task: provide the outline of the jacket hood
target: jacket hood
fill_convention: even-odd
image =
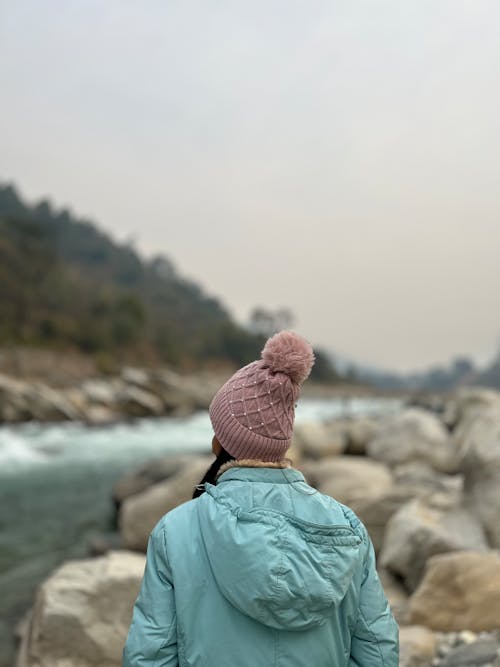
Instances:
[[[317,524],[302,520],[289,514],[271,509],[264,503],[251,503],[249,509],[243,507],[239,500],[244,490],[241,484],[224,483],[236,479],[251,484],[271,472],[273,480],[283,484],[301,482],[307,488],[301,472],[292,469],[285,471],[244,470],[237,468],[223,473],[217,486],[206,485],[207,492],[199,499],[198,508],[201,531],[213,574],[221,592],[230,603],[244,614],[272,628],[284,630],[305,630],[322,624],[330,616],[343,600],[359,563],[359,547],[361,538],[348,523],[339,525]],[[282,488],[288,494],[290,490]]]

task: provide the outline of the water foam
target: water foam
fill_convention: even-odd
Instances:
[[[29,465],[44,464],[47,460],[47,456],[43,453],[34,448],[33,443],[18,433],[13,432],[10,428],[2,428],[0,431],[0,466],[2,470],[13,467],[14,468]]]

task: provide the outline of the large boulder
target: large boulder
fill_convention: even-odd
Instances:
[[[301,456],[305,458],[310,458],[315,460],[342,454],[346,448],[347,440],[345,432],[341,424],[334,422],[325,423],[321,422],[302,422],[295,426],[293,438],[293,446],[299,451]]]
[[[464,487],[465,501],[480,518],[488,535],[491,545],[496,548],[500,548],[500,407],[492,406],[486,408],[469,410],[468,416],[459,423],[454,435],[459,456],[459,463],[464,476]]]
[[[462,496],[462,479],[459,475],[453,476],[439,473],[423,462],[410,462],[393,468],[394,481],[390,488],[374,497],[370,495],[364,495],[351,500],[351,507],[363,522],[367,528],[377,553],[381,550],[386,528],[390,518],[404,505],[409,501],[416,498],[426,499],[442,506],[455,506],[460,503]]]
[[[418,408],[407,408],[397,415],[390,417],[382,422],[375,436],[369,443],[367,447],[368,456],[392,466],[412,461],[422,461],[427,463],[437,470],[444,472],[452,472],[456,470],[456,452],[447,430],[439,419],[431,413]]]
[[[387,490],[374,496],[370,495],[361,495],[350,499],[349,505],[363,523],[367,529],[373,544],[376,554],[380,552],[383,546],[384,537],[388,522],[393,515],[405,504],[415,497],[416,493],[414,488],[393,484]]]
[[[498,628],[500,616],[500,555],[499,551],[477,552],[472,551],[437,555],[431,558],[428,562],[424,577],[420,585],[410,599],[409,610],[409,622],[423,625],[436,630],[447,632],[467,629],[479,632]]]
[[[415,497],[425,497],[439,495],[448,496],[455,499],[457,503],[461,501],[463,489],[463,477],[461,474],[453,475],[438,472],[428,463],[421,461],[411,461],[409,462],[395,466],[392,470],[395,484],[413,490]]]
[[[381,463],[356,456],[340,456],[327,458],[302,467],[309,482],[323,493],[331,496],[340,502],[349,505],[356,500],[366,498],[377,498],[389,490],[392,484],[392,476],[388,467]]]
[[[126,498],[135,494],[140,493],[152,485],[170,478],[179,472],[184,466],[189,465],[193,457],[189,455],[178,455],[154,459],[148,461],[139,467],[118,480],[113,487],[113,500],[118,508]]]
[[[119,667],[122,663],[122,652],[130,623],[133,605],[137,596],[144,569],[145,560],[142,555],[125,552],[111,552],[107,556],[95,559],[68,562],[55,571],[38,589],[29,627],[22,640],[16,667]]]
[[[488,409],[500,410],[500,392],[495,390],[481,387],[460,387],[448,401],[448,410],[450,414],[447,420],[453,422],[453,429],[470,420],[475,416]]]
[[[175,507],[191,499],[194,487],[201,479],[212,461],[211,457],[193,457],[188,465],[184,466],[177,474],[162,482],[155,484],[144,491],[126,498],[120,508],[118,520],[125,547],[131,549],[145,552],[150,532],[163,515]]]
[[[380,556],[381,566],[402,578],[409,590],[415,590],[422,577],[428,559],[435,554],[471,549],[487,549],[487,544],[482,527],[476,517],[462,507],[436,506],[418,499],[407,503],[392,516],[388,523]]]
[[[416,625],[401,627],[399,635],[400,639],[400,656],[399,667],[431,667],[437,648],[437,637],[431,630],[425,627]]]
[[[368,444],[376,436],[380,423],[380,419],[376,417],[364,416],[360,416],[344,420],[344,425],[347,441],[345,453],[349,455],[366,455]]]

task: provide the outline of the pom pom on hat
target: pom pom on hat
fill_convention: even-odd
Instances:
[[[280,372],[289,376],[296,384],[300,385],[309,375],[315,360],[313,350],[309,342],[297,334],[291,331],[282,331],[269,338],[262,351],[262,358],[266,366],[274,373]]]

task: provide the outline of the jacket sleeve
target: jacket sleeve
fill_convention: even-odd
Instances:
[[[123,652],[122,667],[178,667],[176,616],[174,592],[170,567],[168,562],[163,528],[161,520],[153,530],[149,538],[145,569],[139,594],[134,606],[130,628]]]
[[[392,614],[376,569],[374,548],[366,530],[363,525],[364,538],[367,543],[367,551],[363,578],[360,591],[359,612],[355,629],[351,641],[351,652],[348,667],[399,667],[399,631],[398,626]]]

